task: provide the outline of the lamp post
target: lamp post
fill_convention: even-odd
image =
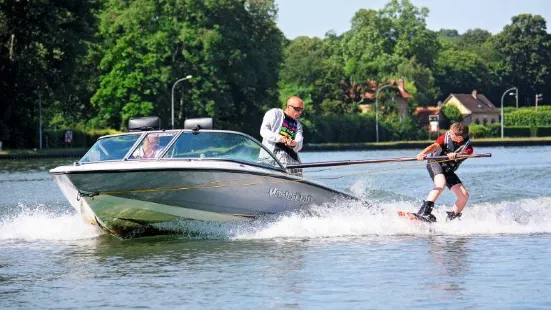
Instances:
[[[171,95],[171,112],[172,110],[171,117],[172,129],[174,129],[174,90],[176,86],[178,83],[192,78],[192,75],[187,75],[187,76],[176,81],[173,85]]]
[[[41,95],[40,91],[38,95],[39,97],[39,149],[42,149],[42,142],[43,138],[42,137],[43,133],[42,128],[42,106]]]
[[[503,104],[504,96],[510,91],[515,90],[517,99],[518,101],[518,89],[517,87],[513,87],[511,88],[506,90],[503,94],[501,98],[501,136],[502,140],[504,137],[504,115]],[[512,94],[511,92],[510,96]]]
[[[390,85],[385,85],[379,88],[376,92],[376,106],[375,110],[376,116],[376,142],[379,142],[379,131],[378,114],[379,111],[378,106],[378,98],[379,92],[385,88],[390,87],[397,87],[393,85],[388,84]]]
[[[535,99],[535,109],[536,113],[538,109],[538,103],[539,101],[543,101],[543,94],[536,94]]]

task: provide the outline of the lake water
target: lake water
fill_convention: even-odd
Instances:
[[[417,210],[433,184],[421,162],[369,165],[309,170],[304,176],[360,196],[381,207],[382,212],[374,212],[362,206],[343,202],[328,206],[315,206],[312,215],[291,214],[268,221],[236,224],[215,224],[199,223],[192,227],[196,234],[176,232],[172,235],[124,240],[103,234],[83,223],[47,174],[48,169],[68,162],[57,160],[27,161],[0,161],[0,309],[26,308],[106,308],[257,309],[524,309],[551,309],[551,302],[551,147],[475,148],[477,153],[492,152],[493,158],[470,159],[461,166],[458,173],[472,196],[461,220],[446,223],[442,220],[454,201],[454,195],[446,189],[438,202],[434,213],[441,221],[431,226],[414,225],[396,216],[396,210]],[[303,162],[314,161],[414,157],[419,150],[386,150],[381,151],[327,152],[302,153]]]

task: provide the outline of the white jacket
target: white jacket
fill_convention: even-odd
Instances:
[[[141,146],[133,152],[132,157],[136,159],[155,159],[161,155],[159,154],[162,154],[164,148],[159,146],[155,147],[155,148],[153,151],[153,157],[146,157],[143,149],[143,145]]]
[[[260,130],[260,134],[263,138],[262,143],[264,145],[273,153],[275,146],[279,141],[280,137],[280,129],[282,125],[283,121],[285,117],[283,110],[278,108],[273,108],[266,112],[264,116],[262,124]],[[302,149],[303,145],[303,131],[301,123],[297,119],[297,129],[295,138],[296,146],[292,148],[297,154]]]

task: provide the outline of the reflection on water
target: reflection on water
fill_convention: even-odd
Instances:
[[[239,300],[250,294],[250,296],[285,296],[302,294],[303,277],[299,276],[304,266],[304,252],[309,250],[308,243],[297,241],[282,242],[274,241],[191,240],[175,236],[148,237],[130,240],[122,240],[109,236],[102,236],[92,240],[79,241],[77,246],[71,246],[63,254],[54,256],[55,264],[63,267],[67,271],[63,278],[79,283],[74,289],[79,292],[86,285],[87,296],[92,296],[104,288],[97,283],[108,283],[111,289],[119,287],[118,291],[127,297],[132,293],[122,287],[129,286],[141,289],[158,298],[167,298],[166,303],[175,298],[182,305],[196,305],[205,300],[210,300],[208,304],[213,304],[212,296],[227,298],[231,296]],[[126,305],[138,305],[143,303],[140,297],[127,301]],[[270,287],[269,292],[253,293],[254,290]],[[51,282],[58,282],[60,275],[51,278]],[[88,297],[84,297],[84,301],[96,303]],[[261,305],[253,302],[254,307]],[[223,304],[217,305],[226,309]]]
[[[429,245],[428,251],[431,259],[430,265],[444,281],[438,284],[437,288],[444,291],[449,291],[457,294],[462,291],[466,290],[464,276],[469,272],[470,260],[470,251],[469,247],[470,242],[470,238],[466,237],[442,236],[433,236],[428,239]]]

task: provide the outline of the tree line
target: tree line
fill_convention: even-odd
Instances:
[[[291,95],[300,95],[306,102],[305,125],[315,130],[317,120],[326,116],[342,115],[357,120],[359,103],[371,103],[363,94],[372,90],[374,84],[379,87],[393,80],[404,79],[407,91],[414,95],[409,107],[434,105],[452,93],[470,93],[474,88],[499,104],[503,90],[514,86],[519,89],[519,106],[532,106],[535,95],[541,93],[548,100],[551,81],[551,36],[547,32],[545,19],[538,15],[524,14],[513,17],[500,33],[494,35],[482,29],[469,30],[462,34],[452,29],[430,30],[425,27],[429,9],[416,7],[408,0],[392,0],[381,10],[358,10],[353,17],[349,31],[339,35],[330,31],[322,38],[300,37],[288,40],[277,27],[277,7],[272,0],[57,0],[0,0],[0,139],[8,147],[37,147],[40,113],[46,129],[124,129],[129,118],[147,115],[160,115],[165,128],[170,128],[173,93],[176,128],[188,117],[213,117],[217,128],[239,130],[256,136],[264,111],[281,104]],[[380,96],[383,122],[395,119],[391,91]],[[410,129],[413,120],[398,120],[392,127]],[[172,93],[173,82],[188,75],[193,77],[177,85]],[[506,106],[515,105],[514,98],[507,96]]]

